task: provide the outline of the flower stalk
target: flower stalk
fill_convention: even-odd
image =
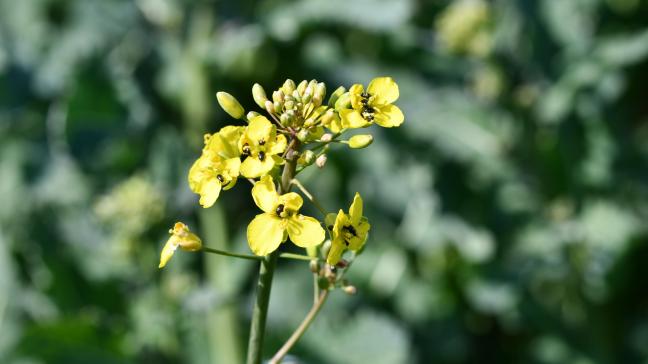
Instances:
[[[278,250],[275,251],[266,256],[262,257],[257,285],[257,296],[253,311],[248,345],[247,364],[260,364],[262,360],[265,329],[273,276],[276,265],[277,259],[280,254]],[[278,188],[280,194],[288,192],[290,188],[290,183],[293,179],[296,167],[296,162],[294,158],[286,158],[286,163],[283,169],[281,181]],[[290,143],[286,153],[287,157],[291,156],[293,150],[298,147],[299,143],[294,138]]]

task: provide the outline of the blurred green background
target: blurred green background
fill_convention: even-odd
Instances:
[[[234,122],[217,105],[214,92],[226,89],[252,111],[251,85],[256,82],[273,91],[287,78],[324,80],[331,90],[388,74],[399,82],[406,121],[400,129],[373,129],[375,143],[366,150],[334,149],[325,168],[301,178],[330,211],[348,206],[355,191],[361,191],[373,229],[364,254],[354,265],[349,278],[359,289],[354,297],[337,291],[296,349],[292,361],[302,363],[648,363],[648,2],[643,0],[444,1],[406,0],[191,1],[187,0],[0,0],[0,362],[11,364],[64,363],[241,363],[245,348],[257,266],[252,262],[188,253],[178,253],[164,270],[157,270],[158,255],[173,221],[184,220],[213,247],[248,253],[244,230],[257,211],[245,182],[223,195],[215,207],[203,211],[186,184],[187,169],[200,153],[202,135]],[[311,304],[312,294],[307,264],[283,261],[275,277],[268,328],[268,357],[289,336]]]

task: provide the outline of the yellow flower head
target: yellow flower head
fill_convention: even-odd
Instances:
[[[291,192],[281,195],[277,193],[272,179],[269,175],[265,175],[255,185],[251,191],[256,205],[265,212],[258,215],[248,224],[247,235],[249,245],[254,254],[263,256],[275,251],[288,236],[292,242],[298,246],[306,248],[320,244],[324,239],[326,233],[315,218],[298,214],[303,202],[301,196],[296,193]]]
[[[404,116],[401,110],[393,104],[399,97],[399,90],[398,86],[391,77],[380,77],[372,80],[365,91],[363,86],[359,84],[353,85],[349,90],[352,108],[340,110],[340,114],[342,121],[342,125],[346,128],[357,128],[367,126],[375,122],[378,125],[384,127],[396,127],[402,124],[404,120]]]
[[[347,215],[340,209],[337,215],[333,213],[327,215],[326,219],[326,223],[332,233],[333,239],[330,251],[327,258],[327,262],[332,265],[337,264],[345,250],[358,251],[364,246],[370,226],[366,217],[362,216],[363,212],[363,204],[362,199],[357,192],[349,209],[349,213]]]
[[[256,178],[268,173],[275,165],[282,162],[278,154],[283,153],[288,145],[284,135],[277,135],[276,128],[266,117],[258,115],[252,118],[239,141],[238,146],[239,151],[245,158],[241,165],[240,171],[242,175],[248,178]]]
[[[160,259],[159,268],[163,268],[171,258],[178,247],[186,251],[197,251],[202,249],[202,243],[200,238],[194,234],[190,232],[188,227],[183,222],[177,222],[172,229],[168,230],[171,235],[162,250]]]
[[[194,163],[189,172],[188,180],[191,190],[200,195],[200,205],[206,208],[211,207],[215,202],[219,196],[221,189],[227,190],[234,186],[238,178],[241,164],[238,151],[238,142],[241,136],[243,129],[242,127],[228,126],[213,135],[205,134],[205,145],[201,157]]]

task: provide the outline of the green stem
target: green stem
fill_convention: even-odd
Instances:
[[[263,350],[263,344],[265,331],[266,321],[273,276],[276,265],[277,259],[280,254],[277,250],[272,253],[262,258],[259,276],[257,286],[257,295],[252,317],[249,339],[247,360],[246,364],[260,364],[262,360]],[[290,188],[290,182],[295,175],[296,161],[291,150],[297,150],[299,147],[299,142],[294,138],[290,143],[288,149],[285,154],[287,157],[283,170],[280,184],[278,189],[280,194],[288,192]]]
[[[263,258],[264,257],[251,255],[233,253],[217,249],[215,249],[203,246],[202,250],[206,252],[220,255],[239,258],[243,259],[254,260],[262,260]]]
[[[329,294],[329,290],[323,290],[320,294],[318,299],[300,325],[282,347],[273,357],[268,364],[279,364],[281,361],[288,353],[300,338],[301,338],[315,318],[323,306]]]
[[[258,281],[257,286],[257,296],[253,311],[249,339],[247,358],[247,364],[260,364],[262,359],[262,353],[265,330],[266,321],[272,284],[272,280],[278,255],[278,251],[276,251],[264,257],[263,256],[261,261]]]
[[[203,246],[202,250],[209,253],[250,260],[263,260],[264,257],[260,256],[243,254],[234,253],[222,250],[207,247]],[[288,259],[301,260],[306,261],[317,260],[317,258],[304,255],[297,254],[291,253],[280,253],[277,257],[284,259]]]

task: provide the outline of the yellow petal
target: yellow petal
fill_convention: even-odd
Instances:
[[[306,248],[306,247],[318,245],[325,239],[325,232],[318,220],[312,217],[301,215],[294,215],[288,219],[287,230],[291,241],[298,246]]]
[[[367,89],[369,94],[375,97],[374,103],[379,104],[388,104],[392,103],[398,99],[399,95],[399,90],[398,86],[391,77],[380,77],[372,80],[369,85]]]
[[[249,178],[257,178],[268,173],[273,168],[275,164],[274,159],[268,157],[261,161],[256,157],[249,156],[242,163],[240,168],[240,172],[244,177]]]
[[[327,263],[331,265],[335,265],[338,263],[342,256],[346,248],[344,242],[340,239],[335,239],[332,243],[327,258]]]
[[[352,109],[345,109],[340,111],[341,123],[343,128],[361,128],[370,125],[362,116],[359,111]]]
[[[223,165],[224,170],[229,176],[233,178],[238,176],[240,172],[241,161],[240,158],[236,157],[235,158],[231,158],[226,160]]]
[[[202,163],[201,157],[195,161],[190,169],[188,176],[188,181],[190,189],[195,193],[199,193],[204,173],[203,173],[201,165]]]
[[[276,250],[284,239],[284,231],[281,219],[273,215],[267,213],[263,213],[256,216],[249,224],[247,230],[247,237],[249,245],[255,255],[264,256]]]
[[[273,125],[268,119],[263,116],[259,115],[251,119],[246,132],[249,139],[251,139],[254,143],[258,143],[261,139],[267,141],[271,134],[273,130]]]
[[[354,84],[349,90],[349,95],[351,103],[351,106],[355,109],[361,109],[363,106],[361,100],[362,102],[362,96],[361,96],[364,91],[364,87],[362,85],[358,84]]]
[[[363,202],[361,196],[356,192],[352,203],[349,209],[349,212],[350,218],[352,225],[357,225],[360,221],[362,217],[363,211]]]
[[[335,223],[337,215],[338,214],[332,213],[330,213],[326,215],[325,219],[325,223],[328,228],[329,226],[332,230]]]
[[[244,129],[243,127],[235,126],[226,126],[212,136],[209,140],[208,149],[225,158],[231,158],[238,157],[240,154],[238,147],[238,142]]]
[[[262,210],[267,213],[273,213],[278,203],[278,199],[279,197],[277,193],[271,176],[267,175],[262,177],[260,181],[256,182],[252,190],[252,195],[256,205]]]
[[[279,154],[284,152],[287,146],[287,141],[285,136],[281,134],[277,135],[279,136],[276,136],[275,140],[269,143],[266,154],[271,155]]]
[[[221,183],[215,178],[213,178],[208,180],[201,185],[200,198],[199,202],[202,207],[207,208],[211,207],[215,202],[219,196],[221,189]]]
[[[171,258],[173,255],[178,246],[178,245],[174,244],[174,237],[172,236],[167,242],[163,248],[161,252],[159,267],[159,268],[163,268]]]
[[[303,201],[302,197],[298,194],[294,192],[290,192],[279,196],[279,200],[278,204],[284,204],[284,209],[293,213],[297,213],[302,206],[303,205]]]
[[[379,125],[383,127],[397,127],[401,125],[404,120],[404,116],[401,110],[397,106],[393,105],[385,105],[378,108],[376,113],[374,115],[374,121]]]
[[[361,249],[364,245],[367,239],[368,233],[370,226],[367,219],[363,218],[359,224],[354,226],[356,232],[356,236],[352,237],[349,241],[348,248],[353,251],[357,251]]]

